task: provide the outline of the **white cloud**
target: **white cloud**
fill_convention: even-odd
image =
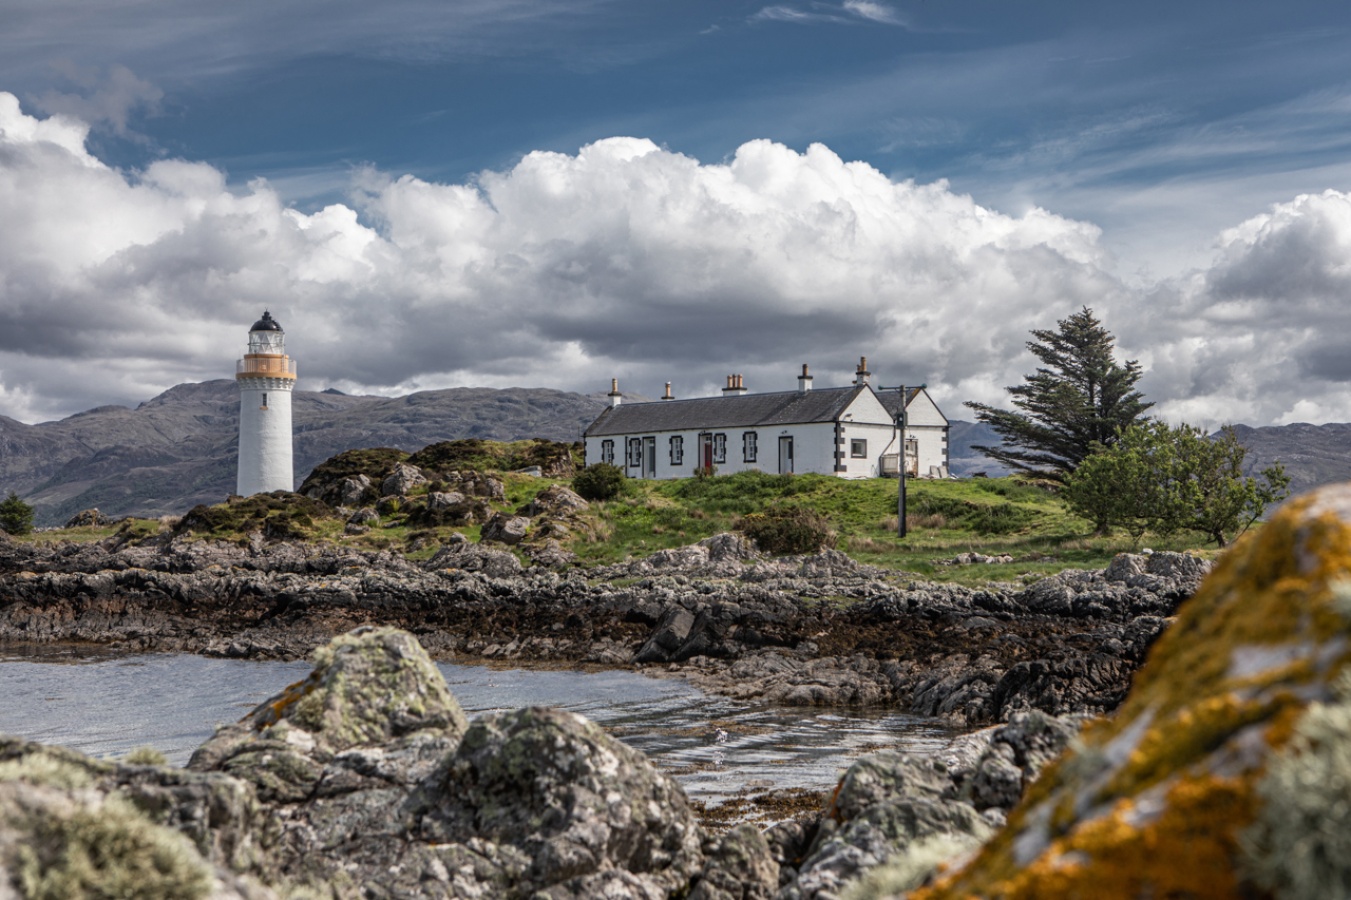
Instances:
[[[63,114],[94,125],[106,124],[118,136],[132,136],[127,122],[133,112],[142,110],[154,112],[163,98],[163,92],[152,84],[139,78],[124,65],[112,65],[105,75],[96,69],[82,68],[66,61],[56,67],[79,89],[72,92],[46,91],[38,99],[38,107],[47,112]]]
[[[772,5],[764,7],[749,17],[750,22],[768,21],[801,24],[830,23],[856,24],[861,20],[881,24],[905,26],[908,22],[896,10],[875,0],[844,0],[840,4],[813,2],[800,5]]]
[[[0,96],[0,413],[31,420],[110,402],[134,403],[177,382],[230,376],[248,326],[266,306],[283,322],[305,386],[386,392],[461,384],[536,385],[593,391],[619,376],[623,388],[655,395],[669,379],[680,397],[711,392],[728,372],[744,373],[752,390],[792,389],[798,365],[809,362],[822,385],[847,381],[859,356],[867,355],[880,384],[926,381],[952,417],[961,417],[963,400],[998,401],[1033,363],[1024,346],[1029,332],[1088,304],[1118,334],[1123,352],[1149,365],[1148,391],[1169,417],[1264,424],[1300,416],[1340,418],[1351,377],[1334,339],[1346,331],[1351,198],[1336,192],[1298,198],[1225,233],[1215,265],[1182,279],[1136,290],[1116,281],[1097,226],[1036,209],[1013,218],[938,184],[896,183],[865,163],[845,161],[820,144],[800,153],[770,141],[747,142],[725,163],[705,164],[638,138],[610,138],[569,154],[534,152],[509,170],[483,172],[469,184],[441,184],[369,170],[354,174],[351,202],[308,214],[287,207],[265,181],[231,187],[221,172],[203,163],[164,160],[135,175],[113,170],[86,152],[84,124],[65,117],[36,118]]]

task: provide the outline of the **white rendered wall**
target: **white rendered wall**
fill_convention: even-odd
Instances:
[[[279,490],[294,491],[292,448],[291,392],[295,382],[290,379],[268,378],[239,379],[241,393],[237,493],[242,496]],[[265,394],[267,406],[262,408]]]

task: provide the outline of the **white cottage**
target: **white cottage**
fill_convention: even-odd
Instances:
[[[665,398],[652,402],[622,404],[617,382],[612,381],[611,404],[584,432],[585,463],[607,462],[623,468],[630,477],[666,479],[691,476],[697,469],[714,467],[721,475],[750,470],[784,473],[823,473],[851,479],[897,474],[901,445],[894,415],[900,404],[899,391],[874,391],[864,357],[853,385],[813,390],[808,367],[804,364],[796,391],[751,394],[740,375],[731,375],[720,397],[675,400],[668,384]],[[943,476],[948,472],[948,422],[923,387],[906,390],[907,429],[904,450],[909,476]]]

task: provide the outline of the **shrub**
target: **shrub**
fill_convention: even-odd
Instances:
[[[787,506],[770,508],[761,513],[754,513],[746,516],[737,523],[737,528],[754,541],[761,551],[775,555],[805,554],[819,552],[823,547],[835,547],[836,537],[825,518],[815,511],[803,507]]]
[[[606,463],[598,463],[588,466],[572,478],[572,489],[588,501],[600,501],[612,499],[622,493],[628,480],[626,474],[619,467]]]
[[[33,508],[21,500],[12,490],[7,499],[0,503],[0,529],[10,534],[19,535],[29,534],[33,529]]]

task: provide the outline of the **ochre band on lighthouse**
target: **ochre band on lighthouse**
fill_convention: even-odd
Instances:
[[[280,490],[293,491],[291,394],[296,380],[296,363],[285,354],[284,333],[279,323],[266,310],[249,332],[248,351],[237,363],[236,378],[240,388],[240,406],[237,493],[241,496]]]

